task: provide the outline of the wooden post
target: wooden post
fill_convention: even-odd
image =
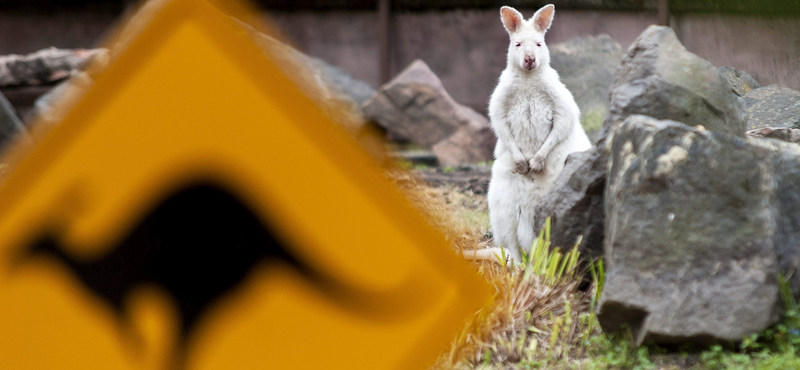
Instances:
[[[390,6],[391,8],[390,0],[378,0],[379,26],[379,61],[380,83],[384,84],[389,81],[390,77]]]
[[[669,11],[668,0],[658,0],[658,24],[664,26],[669,26]]]

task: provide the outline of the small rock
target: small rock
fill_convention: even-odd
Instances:
[[[777,84],[755,89],[749,92],[744,96],[744,99],[749,117],[747,126],[749,130],[757,129],[767,127],[779,127],[800,128],[800,91],[794,90],[785,86]]]
[[[746,72],[739,71],[732,67],[723,66],[718,69],[725,76],[732,86],[733,92],[742,97],[751,90],[759,88],[760,86],[755,80],[755,79]]]
[[[766,127],[747,131],[747,136],[757,138],[766,138],[775,139],[792,143],[800,143],[800,129],[784,127]]]

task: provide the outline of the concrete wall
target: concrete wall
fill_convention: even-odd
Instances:
[[[395,12],[392,16],[391,29],[392,35],[391,68],[393,76],[416,59],[422,59],[439,75],[447,89],[456,100],[484,112],[489,96],[504,65],[508,38],[500,22],[497,9],[468,9],[424,12]],[[671,21],[679,37],[689,50],[719,66],[728,65],[748,72],[763,84],[779,83],[800,90],[800,18],[766,18],[753,16],[708,14],[674,15]],[[289,42],[308,54],[319,57],[376,87],[379,83],[378,48],[378,21],[376,12],[364,10],[342,10],[323,12],[272,12],[264,16]],[[119,12],[86,10],[80,11],[41,13],[10,12],[0,13],[0,54],[26,53],[50,46],[69,48],[94,46],[115,22]],[[554,23],[547,36],[547,43],[553,44],[584,36],[606,33],[627,48],[641,31],[657,20],[656,12],[557,9]],[[535,9],[520,9],[525,16],[531,16]]]
[[[800,91],[800,18],[788,19],[751,17],[731,15],[683,15],[672,20],[672,25],[683,44],[691,51],[708,60],[716,66],[728,65],[749,73],[762,85],[779,83]]]
[[[500,22],[497,10],[452,10],[439,12],[416,12],[394,13],[391,25],[392,38],[391,67],[393,76],[417,58],[424,60],[441,79],[446,88],[457,101],[483,112],[500,72],[504,67],[508,37]],[[689,50],[719,66],[728,65],[748,72],[764,85],[778,83],[800,90],[800,18],[779,19],[726,15],[702,14],[672,16],[671,24],[680,39]],[[266,17],[290,42],[303,51],[326,60],[374,86],[379,86],[378,48],[377,44],[378,26],[376,13],[367,11],[318,12],[274,12]],[[627,48],[646,27],[656,22],[657,15],[653,12],[592,11],[588,10],[557,10],[553,25],[547,36],[548,44],[564,42],[573,38],[606,33]],[[520,9],[526,17],[532,15],[535,9]]]
[[[24,54],[52,46],[63,48],[85,48],[94,46],[113,24],[117,18],[117,14],[109,12],[96,12],[87,11],[81,12],[47,13],[24,13],[16,12],[4,13],[0,12],[0,49],[0,56],[13,53]]]

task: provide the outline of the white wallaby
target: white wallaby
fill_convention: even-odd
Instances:
[[[507,64],[491,97],[489,108],[491,124],[498,139],[494,153],[495,159],[492,169],[488,195],[490,219],[496,248],[480,250],[469,258],[490,258],[504,248],[508,256],[515,260],[521,260],[521,250],[529,250],[536,236],[533,224],[536,203],[549,188],[564,167],[567,156],[571,153],[589,149],[591,144],[579,121],[580,113],[572,95],[560,81],[558,74],[550,65],[550,56],[544,37],[552,22],[555,10],[553,5],[547,5],[539,9],[527,22],[515,8],[505,6],[500,9],[501,20],[510,37]]]

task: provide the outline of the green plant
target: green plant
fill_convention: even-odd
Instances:
[[[582,292],[578,289],[583,277],[583,271],[580,267],[580,255],[577,244],[566,252],[551,246],[549,219],[529,250],[523,253],[522,261],[514,265],[508,263],[508,257],[503,250],[497,258],[499,263],[484,262],[479,265],[479,270],[497,290],[492,305],[479,312],[455,342],[451,351],[449,364],[443,368],[475,367],[492,368],[514,364],[523,368],[550,368],[556,363],[569,361],[570,356],[578,354],[579,348],[576,344],[585,340],[587,336],[587,311],[593,293]]]
[[[588,314],[581,318],[585,320],[586,330],[586,334],[582,343],[582,350],[586,346],[594,333],[597,321],[596,313],[596,306],[601,297],[605,281],[605,268],[602,256],[589,264],[589,270],[592,281],[594,292],[591,297]]]
[[[781,319],[779,323],[759,333],[744,338],[739,347],[741,351],[746,352],[754,353],[762,356],[772,354],[791,354],[796,355],[800,354],[800,312],[798,312],[798,306],[793,294],[789,280],[779,274],[779,291],[784,310]]]
[[[584,364],[584,368],[596,370],[620,370],[625,369],[640,370],[655,369],[659,367],[651,360],[651,356],[655,353],[663,352],[657,347],[644,346],[638,347],[634,346],[629,332],[624,332],[615,334],[601,334],[593,336],[588,343],[588,348],[587,357]]]
[[[558,248],[551,248],[550,241],[550,217],[545,221],[545,226],[540,232],[539,236],[533,243],[530,250],[522,253],[523,279],[528,278],[533,274],[544,280],[545,283],[554,284],[559,282],[566,278],[574,278],[578,265],[579,254],[578,249],[581,240],[580,238],[576,244],[570,251],[565,254]]]

